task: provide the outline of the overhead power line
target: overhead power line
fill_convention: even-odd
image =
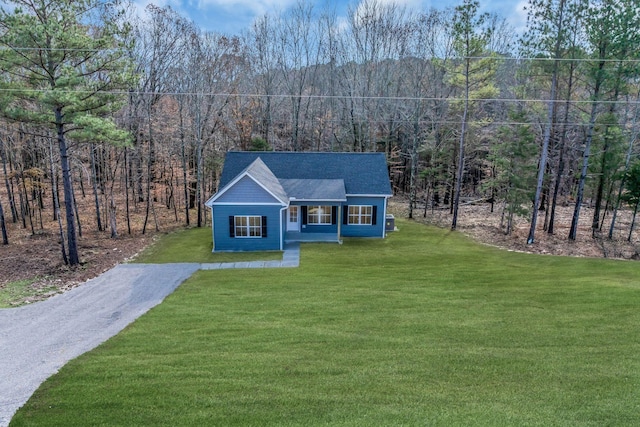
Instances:
[[[397,101],[401,102],[412,101],[464,102],[465,98],[455,97],[442,98],[436,97],[404,96],[378,96],[328,95],[305,95],[238,93],[220,92],[208,92],[144,91],[135,91],[113,90],[106,91],[84,90],[62,90],[56,89],[55,91],[62,94],[76,94],[99,93],[124,96],[133,95],[154,95],[211,97],[230,98],[234,97],[243,98],[274,98],[285,99],[290,98],[295,99],[299,98],[306,99],[331,99],[335,100],[346,99],[368,101]],[[469,98],[473,102],[532,103],[549,103],[551,99],[539,98]],[[53,91],[50,89],[29,89],[1,88],[0,92],[11,93],[46,93]],[[612,104],[619,105],[640,105],[640,99],[631,100],[597,100],[599,104],[608,105]],[[569,100],[570,104],[593,104],[593,100],[583,99],[585,100]],[[565,104],[567,100],[559,99],[552,102]]]
[[[432,57],[430,58],[419,58],[410,55],[402,57],[390,58],[400,61],[404,59],[418,59],[426,61],[434,60],[455,59],[463,60],[466,59],[474,59],[478,60],[487,59],[493,59],[499,61],[531,61],[552,62],[556,61],[563,62],[583,62],[628,63],[640,63],[640,58],[634,59],[625,59],[607,58],[603,59],[597,58],[559,58],[531,56],[516,56],[512,57],[500,56],[453,56],[445,58]],[[116,48],[102,48],[98,49],[84,48],[58,48],[36,47],[22,47],[0,46],[0,51],[40,51],[63,52],[107,52],[119,50]],[[325,64],[308,65],[308,67],[320,66]],[[385,59],[381,59],[383,62]]]

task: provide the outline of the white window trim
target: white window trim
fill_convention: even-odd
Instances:
[[[234,218],[234,237],[241,239],[255,239],[262,238],[262,216],[254,215],[235,215]],[[250,225],[250,218],[259,218],[259,225]],[[238,218],[246,218],[247,225],[238,225]],[[246,236],[242,235],[238,235],[238,229],[245,229],[247,234]],[[257,229],[258,235],[251,235],[251,229]]]
[[[314,226],[323,226],[332,225],[332,211],[333,207],[328,205],[313,205],[311,206],[307,206],[307,225]],[[320,213],[316,214],[313,214],[309,211],[313,208],[328,208],[328,214],[323,209],[321,215]],[[311,222],[310,218],[313,216],[318,216],[318,222]],[[320,222],[322,218],[326,218],[328,216],[328,222]]]
[[[347,214],[347,225],[352,226],[371,226],[373,222],[373,205],[348,205]],[[351,208],[358,208],[358,213],[351,214]],[[363,208],[370,208],[370,214],[363,213]],[[369,217],[369,223],[364,223],[361,219]],[[357,222],[351,222],[351,218],[357,218]]]

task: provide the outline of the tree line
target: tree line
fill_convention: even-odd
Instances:
[[[77,197],[92,197],[96,228],[113,236],[157,228],[156,209],[172,210],[176,222],[203,227],[207,221],[204,203],[216,189],[224,155],[228,150],[377,151],[386,153],[394,192],[408,195],[410,218],[433,209],[449,209],[454,230],[464,201],[481,200],[502,209],[504,233],[511,233],[516,217],[530,221],[529,243],[534,243],[540,213],[544,231],[555,233],[558,203],[572,203],[575,211],[567,238],[575,240],[581,209],[587,202],[594,208],[591,231],[596,238],[614,238],[619,208],[630,207],[634,220],[640,198],[637,140],[640,91],[640,13],[633,0],[529,0],[527,26],[519,36],[500,15],[480,14],[477,0],[462,0],[457,7],[417,11],[381,0],[363,0],[349,9],[346,18],[302,0],[282,13],[263,15],[238,37],[204,31],[169,7],[148,6],[141,17],[129,2],[91,0],[11,0],[0,11],[0,108],[0,155],[4,183],[0,198],[0,222],[4,244],[8,243],[7,220],[34,231],[46,221],[57,221],[63,260],[72,265],[78,264],[77,238],[83,233],[75,201]],[[130,209],[142,210],[145,217],[140,230],[131,230]],[[127,226],[116,221],[120,214]]]

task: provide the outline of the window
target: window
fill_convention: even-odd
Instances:
[[[349,205],[348,208],[348,225],[372,225],[373,210],[373,206],[367,205]]]
[[[307,209],[307,223],[314,225],[332,225],[332,206],[309,206]]]
[[[292,223],[297,223],[298,221],[298,206],[290,206],[288,211],[289,213],[289,222]]]
[[[259,216],[233,216],[233,230],[232,237],[259,238],[266,237],[266,218]]]

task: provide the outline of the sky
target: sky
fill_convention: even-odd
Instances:
[[[211,31],[228,35],[239,35],[250,27],[255,18],[272,13],[283,12],[297,0],[135,0],[135,4],[141,13],[148,4],[154,4],[161,7],[168,6],[196,23],[202,30]],[[504,18],[519,32],[524,28],[526,21],[526,14],[524,10],[527,0],[479,0],[481,12],[495,13]],[[405,5],[409,8],[424,10],[432,7],[440,9],[461,4],[463,0],[381,0]],[[327,4],[336,10],[337,15],[345,17],[350,6],[357,5],[359,0],[312,0],[317,7],[322,9]]]

